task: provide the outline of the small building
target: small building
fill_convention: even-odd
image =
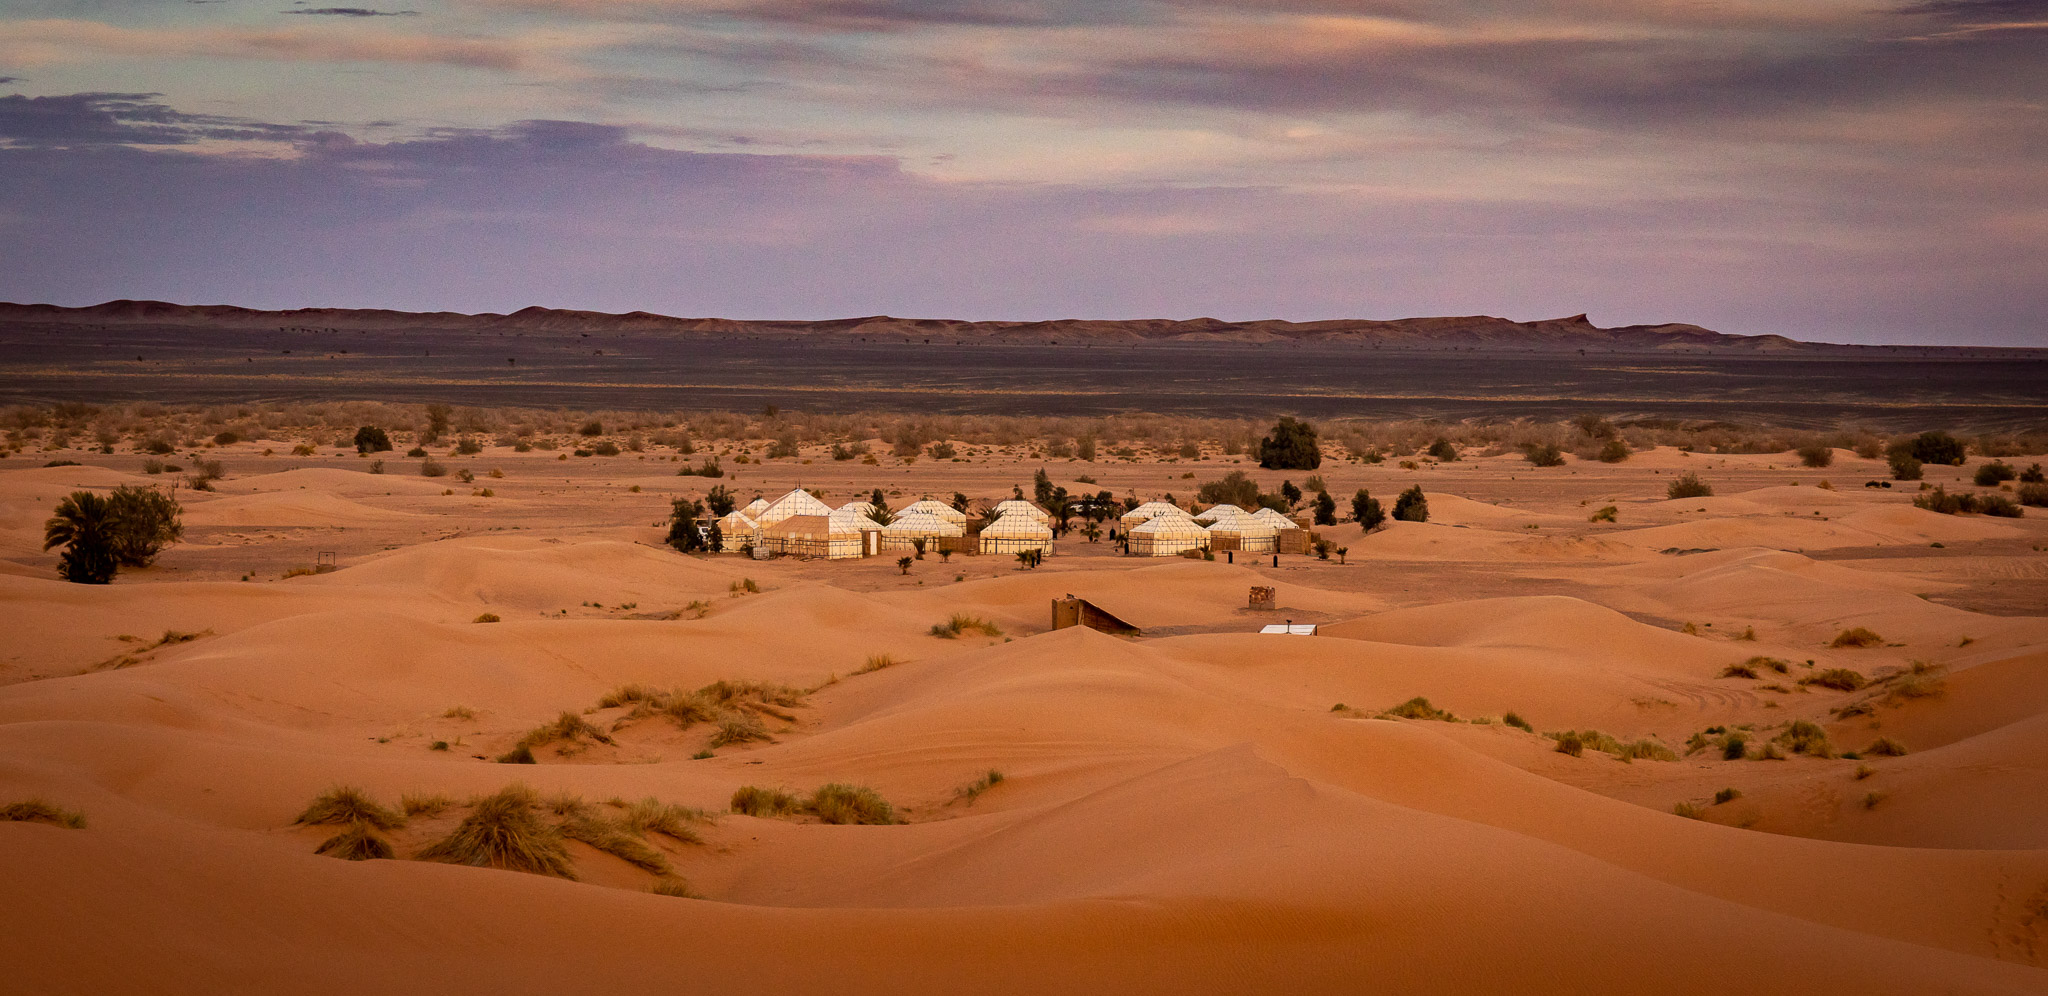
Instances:
[[[1186,515],[1185,511],[1174,505],[1159,501],[1151,501],[1142,504],[1121,516],[1120,523],[1128,531],[1160,515]]]
[[[1052,627],[1055,631],[1076,626],[1082,626],[1113,635],[1140,635],[1140,629],[1085,599],[1069,594],[1062,598],[1052,599]]]
[[[1127,535],[1127,548],[1130,555],[1161,557],[1179,555],[1190,550],[1206,550],[1209,546],[1210,536],[1206,529],[1184,513],[1170,515],[1158,515],[1130,529]]]
[[[1053,552],[1053,538],[1051,528],[1044,522],[1026,513],[1004,514],[980,531],[978,541],[980,554],[1011,554],[1036,550],[1050,556]]]

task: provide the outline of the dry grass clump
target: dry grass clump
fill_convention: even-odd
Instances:
[[[955,612],[946,622],[934,625],[929,632],[932,636],[948,639],[955,639],[965,633],[977,631],[988,637],[1000,637],[1003,631],[995,624],[979,617]]]
[[[390,843],[362,822],[352,822],[340,833],[321,843],[316,849],[316,854],[354,861],[390,859],[395,855]]]
[[[1906,700],[1937,697],[1946,691],[1945,666],[1924,661],[1913,661],[1909,670],[1886,679],[1885,699],[1889,705]]]
[[[1509,711],[1503,715],[1502,720],[1504,725],[1517,728],[1527,732],[1534,732],[1534,726],[1515,711]]]
[[[1697,804],[1689,802],[1680,802],[1673,807],[1673,814],[1683,818],[1697,820],[1703,820],[1705,816],[1705,809]]]
[[[466,720],[475,719],[475,713],[466,706],[453,706],[443,712],[443,718]]]
[[[1840,631],[1828,645],[1835,649],[1859,649],[1884,645],[1883,637],[1864,627],[1854,627]]]
[[[686,880],[672,875],[666,875],[657,879],[655,883],[650,887],[649,891],[655,894],[669,897],[697,899],[701,897],[692,890]]]
[[[1826,731],[1817,724],[1807,720],[1796,720],[1787,729],[1771,740],[1773,745],[1784,747],[1792,752],[1820,758],[1829,758],[1833,756],[1833,750]]]
[[[1909,751],[1903,744],[1888,737],[1880,737],[1861,753],[1872,756],[1892,757],[1905,756]]]
[[[502,620],[496,613],[485,612],[476,617],[473,621],[475,623],[496,623]]]
[[[551,875],[575,880],[562,832],[542,819],[537,812],[539,799],[532,789],[517,782],[492,795],[475,800],[470,811],[452,833],[427,845],[416,856],[421,859],[477,867],[487,867]]]
[[[954,795],[955,801],[965,801],[971,806],[979,795],[1000,784],[1005,780],[1004,772],[991,768],[982,777],[971,783],[956,790]]]
[[[564,838],[579,841],[620,858],[644,870],[661,875],[670,871],[665,857],[651,846],[628,824],[591,811],[588,807],[578,807],[568,812],[558,828]]]
[[[1884,801],[1889,798],[1889,794],[1882,791],[1873,791],[1866,794],[1861,801],[1866,810],[1875,808]]]
[[[553,721],[529,732],[510,750],[496,759],[501,763],[535,763],[533,749],[560,742],[567,743],[570,747],[558,749],[557,753],[568,754],[579,748],[585,738],[601,744],[611,744],[615,742],[612,737],[575,713],[564,711]]]
[[[1555,736],[1557,746],[1556,751],[1574,757],[1582,756],[1585,746],[1584,741],[1574,733],[1566,733]]]
[[[1652,738],[1642,738],[1637,740],[1621,744],[1618,750],[1612,752],[1618,757],[1628,761],[1640,759],[1659,761],[1678,761],[1678,755],[1667,746]]]
[[[401,827],[407,822],[403,815],[379,805],[360,789],[350,786],[336,786],[317,797],[294,821],[299,824],[315,825],[363,824],[375,829],[390,830]]]
[[[1733,678],[1754,679],[1758,678],[1758,673],[1754,667],[1748,664],[1732,664],[1725,666],[1720,676],[1724,678]]]
[[[86,825],[86,817],[81,813],[60,807],[38,797],[28,800],[12,803],[0,808],[0,822],[41,822],[69,829],[83,829]]]
[[[1764,669],[1768,669],[1781,674],[1787,674],[1790,670],[1790,662],[1781,659],[1765,656],[1754,656],[1745,662],[1747,667],[1760,671]]]
[[[430,818],[438,815],[454,805],[454,801],[444,794],[427,795],[407,793],[401,796],[401,808],[408,817],[419,816]]]
[[[731,714],[717,721],[713,734],[707,742],[707,747],[713,750],[738,743],[761,741],[770,739],[768,732],[757,717],[741,714]]]
[[[856,675],[865,674],[895,666],[899,662],[890,655],[886,654],[870,655],[863,665],[852,673]]]
[[[712,750],[735,743],[772,740],[760,717],[764,715],[785,722],[796,722],[796,716],[783,710],[804,705],[808,691],[771,683],[720,680],[693,691],[656,689],[645,685],[631,684],[614,689],[599,701],[599,708],[632,707],[622,722],[663,715],[685,730],[699,723],[716,724],[707,746]]]
[[[663,803],[651,796],[622,806],[624,811],[619,818],[623,825],[637,834],[658,833],[683,843],[701,843],[701,837],[687,826],[692,822],[707,822],[709,817],[699,810],[670,803]],[[613,805],[620,805],[619,800],[614,800]]]
[[[1860,672],[1842,668],[1831,668],[1802,676],[1797,683],[1802,686],[1813,685],[1840,691],[1857,691],[1869,683]]]
[[[846,825],[887,825],[896,823],[893,807],[876,792],[868,787],[834,783],[820,787],[813,795],[808,805],[809,810],[826,823]]]
[[[1426,697],[1418,696],[1380,713],[1381,718],[1396,718],[1456,722],[1456,717],[1447,711],[1435,708]]]
[[[1729,787],[1718,791],[1714,798],[1714,805],[1722,805],[1741,797],[1742,793],[1737,789]]]
[[[800,801],[793,795],[781,789],[766,789],[754,786],[744,786],[734,792],[729,804],[731,810],[742,815],[762,817],[777,817],[797,813],[802,807]]]

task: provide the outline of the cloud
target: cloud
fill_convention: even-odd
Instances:
[[[230,59],[324,62],[374,62],[408,64],[438,64],[480,69],[507,70],[537,67],[549,61],[549,46],[514,38],[486,38],[309,29],[268,30],[224,27],[176,29],[138,29],[90,21],[50,19],[9,22],[0,34],[0,59],[23,65],[89,61],[104,57]]]
[[[156,94],[79,93],[70,95],[31,97],[20,95],[0,96],[0,141],[20,147],[67,147],[124,144],[161,146],[190,144],[204,140],[251,140],[288,141],[306,133],[302,126],[261,123],[226,117],[180,113],[155,100]]]
[[[282,11],[280,13],[295,15],[322,16],[333,16],[357,18],[411,16],[417,16],[420,12],[412,10],[388,11],[355,7],[329,7]]]

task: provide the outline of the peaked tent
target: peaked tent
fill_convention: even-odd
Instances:
[[[1201,523],[1208,524],[1241,518],[1249,518],[1251,515],[1235,504],[1223,503],[1211,507],[1200,513],[1193,516],[1194,520]]]
[[[738,552],[743,546],[758,545],[759,524],[742,512],[737,510],[715,520],[720,532],[723,550],[727,552]]]
[[[785,555],[819,557],[830,559],[850,559],[864,556],[862,531],[834,524],[831,515],[795,515],[760,527],[760,546],[771,552]]]
[[[999,517],[1015,514],[1027,515],[1042,523],[1049,522],[1050,518],[1049,514],[1034,504],[1026,501],[1013,499],[1004,501],[996,505],[994,510]]]
[[[944,537],[959,538],[966,534],[963,526],[949,522],[927,513],[907,511],[897,516],[883,531],[882,544],[885,549],[911,550],[915,548],[915,540],[927,540],[928,549],[936,549],[931,541]]]
[[[1001,516],[979,533],[980,553],[985,554],[1011,554],[1038,549],[1049,555],[1053,552],[1053,539],[1050,526],[1025,513],[1014,513]]]
[[[764,527],[794,516],[812,516],[829,517],[834,510],[802,489],[795,489],[771,504],[759,514],[752,517]]]
[[[1161,515],[1173,515],[1186,516],[1185,511],[1174,505],[1159,501],[1151,501],[1142,504],[1121,517],[1121,524],[1128,530]]]
[[[1249,515],[1240,515],[1234,518],[1227,517],[1208,526],[1207,530],[1211,537],[1211,548],[1219,550],[1234,550],[1252,553],[1268,553],[1277,552],[1277,538],[1279,530],[1271,523]]]
[[[930,499],[923,499],[906,507],[901,514],[922,513],[930,514],[942,520],[964,526],[969,518],[966,514],[945,503]]]
[[[747,505],[739,510],[752,519],[758,520],[759,515],[768,509],[769,504],[765,499],[758,497]]]
[[[1293,519],[1271,508],[1262,508],[1251,517],[1255,520],[1271,524],[1275,528],[1281,530],[1301,528]]]
[[[1208,549],[1210,537],[1206,529],[1191,518],[1183,515],[1159,515],[1131,529],[1127,534],[1129,553],[1139,556],[1174,556],[1189,550]]]

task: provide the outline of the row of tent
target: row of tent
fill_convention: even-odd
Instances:
[[[875,507],[867,501],[854,501],[834,509],[802,489],[796,489],[771,503],[761,498],[716,520],[724,550],[735,551],[748,548],[768,553],[846,559],[915,550],[921,541],[929,549],[946,548],[948,540],[966,543],[968,515],[946,504],[926,498],[892,515],[887,525],[874,520]],[[1012,554],[1032,550],[1051,555],[1053,536],[1048,513],[1027,502],[1011,500],[996,505],[997,519],[979,532],[973,548],[984,554]]]
[[[848,559],[914,550],[920,541],[929,549],[971,549],[983,554],[1053,553],[1050,515],[1030,502],[1011,499],[995,505],[996,519],[981,529],[968,546],[968,514],[944,503],[925,498],[895,513],[887,524],[875,521],[873,504],[857,500],[834,509],[802,489],[795,489],[771,503],[761,498],[716,520],[725,550],[754,549],[765,553]],[[1252,553],[1279,552],[1282,533],[1302,526],[1271,508],[1249,513],[1234,505],[1217,505],[1195,516],[1168,502],[1147,502],[1121,517],[1129,554],[1140,556],[1176,556],[1191,550],[1230,549]]]
[[[1145,503],[1122,517],[1129,554],[1140,556],[1176,556],[1192,550],[1224,548],[1251,553],[1280,552],[1282,532],[1302,529],[1298,523],[1270,507],[1249,513],[1235,505],[1219,504],[1194,516],[1175,505],[1157,501]]]

